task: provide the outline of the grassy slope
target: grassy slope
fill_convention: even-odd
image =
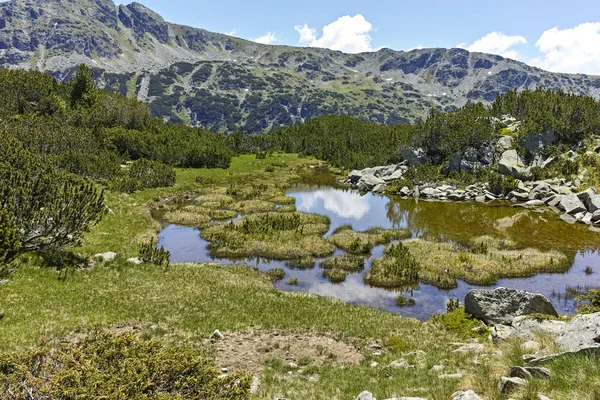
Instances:
[[[7,284],[0,287],[0,310],[5,316],[0,322],[0,350],[17,350],[34,345],[41,336],[61,337],[73,331],[109,327],[119,323],[139,323],[146,326],[150,334],[196,345],[216,328],[225,332],[264,329],[304,331],[328,335],[357,344],[366,358],[358,365],[339,365],[334,362],[321,366],[309,366],[304,368],[311,373],[287,375],[289,367],[277,361],[268,362],[257,398],[352,398],[366,388],[378,397],[415,396],[431,399],[446,399],[462,385],[458,379],[441,379],[428,371],[433,365],[444,364],[446,373],[463,372],[468,379],[477,380],[476,387],[491,398],[496,398],[491,379],[480,376],[483,369],[473,363],[474,355],[453,353],[455,337],[438,327],[366,307],[358,307],[328,298],[274,290],[265,276],[248,268],[211,265],[175,265],[165,272],[151,266],[134,266],[123,261],[128,257],[135,256],[141,242],[155,233],[159,227],[150,217],[148,206],[161,196],[197,189],[196,177],[211,178],[221,183],[233,182],[241,177],[253,175],[265,180],[264,168],[272,164],[275,159],[255,160],[253,155],[234,159],[230,170],[178,170],[178,185],[171,189],[149,190],[132,195],[108,194],[108,204],[116,214],[107,216],[87,237],[79,251],[91,254],[113,250],[120,255],[114,262],[86,270],[71,271],[63,282],[53,270],[37,268],[35,257]],[[277,155],[277,161],[287,164],[274,179],[290,178],[289,168],[317,162],[290,155]],[[590,394],[585,385],[564,387],[558,379],[555,386],[544,384],[548,394],[557,393],[559,399],[564,390],[577,390],[582,399]],[[378,357],[368,345],[375,339],[383,343],[395,337],[394,346],[387,346]],[[402,358],[416,367],[408,370],[387,368],[389,362]],[[403,354],[418,349],[426,351],[425,357],[407,356]],[[379,364],[375,367],[369,366],[374,359]]]

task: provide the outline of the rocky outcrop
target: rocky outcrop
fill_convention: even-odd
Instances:
[[[511,176],[517,179],[529,179],[531,175],[531,171],[529,167],[525,167],[523,162],[519,156],[516,150],[506,150],[502,155],[500,160],[498,164],[498,170],[501,174]]]
[[[515,317],[536,314],[542,314],[556,316],[558,315],[551,302],[543,296],[539,294],[535,294],[519,290],[504,288],[498,288],[493,290],[479,289],[470,291],[465,298],[465,311],[489,324],[497,324],[510,325]]]

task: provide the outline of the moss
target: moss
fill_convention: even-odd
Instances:
[[[441,325],[446,330],[464,338],[483,338],[489,336],[489,329],[481,324],[483,323],[465,312],[464,307],[459,307],[449,312],[435,316],[430,321],[430,322]]]
[[[335,231],[328,240],[337,247],[351,254],[357,254],[357,255],[369,253],[375,246],[389,243],[390,241],[410,238],[412,235],[410,231],[404,230],[373,228],[363,232],[356,232],[352,230],[351,226],[342,226]]]
[[[337,268],[334,268],[330,269],[326,269],[322,272],[324,277],[329,279],[331,282],[336,283],[340,283],[345,281],[347,276],[347,272],[342,269]]]
[[[363,270],[365,265],[365,261],[363,257],[348,254],[346,255],[338,256],[330,258],[321,263],[321,266],[326,269],[339,269],[350,272],[359,272]]]
[[[404,351],[409,349],[410,347],[406,341],[399,337],[390,337],[385,340],[385,346],[395,351]]]
[[[391,288],[397,288],[417,282],[418,276],[419,266],[410,252],[401,242],[390,246],[385,251],[383,257],[378,258],[373,261],[371,269],[365,277],[365,282],[373,286]]]

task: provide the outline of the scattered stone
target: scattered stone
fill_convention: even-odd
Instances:
[[[526,207],[541,207],[546,205],[544,201],[540,200],[530,200],[523,205]]]
[[[252,384],[251,385],[250,389],[250,393],[255,394],[258,390],[261,382],[259,377],[257,376],[253,376]]]
[[[538,396],[539,400],[551,400],[550,398],[540,393],[538,393]]]
[[[456,373],[454,374],[442,374],[437,377],[440,379],[462,379],[464,375],[461,373]]]
[[[408,364],[405,360],[399,359],[401,360],[396,360],[390,363],[389,366],[390,367],[395,368],[408,370],[409,369],[414,368],[414,365],[412,365]]]
[[[380,350],[383,348],[381,344],[376,343],[372,343],[374,344],[371,344],[371,348],[375,349]]]
[[[374,188],[379,185],[385,185],[385,181],[372,175],[366,175],[361,177],[358,183],[358,189],[361,191],[370,191]]]
[[[490,338],[495,342],[497,342],[502,341],[507,339],[515,333],[515,329],[513,327],[505,325],[498,324],[493,327],[490,333]]]
[[[457,353],[479,353],[484,350],[484,345],[482,344],[476,343],[472,343],[460,347],[452,352]]]
[[[540,350],[542,346],[541,345],[541,344],[535,341],[528,341],[522,344],[522,346],[523,350],[527,351],[531,351],[536,352]]]
[[[559,202],[559,207],[564,210],[566,214],[572,215],[576,214],[580,212],[586,212],[587,210],[582,202],[576,194],[573,193],[562,197],[560,204]]]
[[[550,362],[563,357],[572,357],[581,356],[592,357],[600,359],[600,344],[599,346],[582,348],[582,349],[575,351],[569,351],[550,355],[530,360],[527,362],[531,365],[542,365],[546,363]]]
[[[214,331],[210,338],[213,339],[219,340],[223,340],[224,338],[224,336],[218,329]]]
[[[560,217],[561,220],[570,224],[575,224],[577,221],[578,220],[574,217],[570,215],[566,214],[562,214]]]
[[[542,314],[556,316],[558,315],[552,304],[548,299],[541,295],[519,290],[504,288],[501,287],[494,290],[482,289],[471,290],[465,297],[465,311],[487,323],[510,325],[515,317],[532,314]]]
[[[503,394],[506,394],[526,385],[526,381],[524,379],[516,377],[508,378],[510,377],[502,377],[498,385],[498,391]]]
[[[106,252],[104,253],[99,253],[94,255],[94,258],[103,261],[113,261],[115,258],[117,254],[113,252]]]
[[[132,264],[138,265],[142,264],[142,262],[139,258],[135,257],[137,258],[130,258],[126,261],[129,263],[133,263]]]
[[[228,369],[226,368],[221,368],[221,372],[225,374],[228,373]]]
[[[444,366],[440,365],[434,365],[429,371],[430,373],[437,372],[441,372],[444,368]]]
[[[358,395],[355,399],[356,400],[376,400],[373,394],[367,391],[364,391]]]
[[[452,400],[481,400],[483,399],[472,390],[468,390],[470,391],[459,391],[452,394]]]
[[[510,377],[516,377],[524,379],[531,379],[532,375],[526,368],[517,366],[512,368],[510,373]]]
[[[295,363],[294,362],[290,362],[288,365],[290,368],[297,369],[298,367],[299,366]]]
[[[378,366],[378,363],[375,361],[374,361],[370,363],[370,367],[374,368]]]
[[[424,357],[428,354],[422,350],[418,350],[413,352],[403,354],[403,356],[408,357]]]

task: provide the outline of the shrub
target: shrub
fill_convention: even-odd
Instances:
[[[284,279],[285,275],[285,271],[284,270],[280,268],[275,268],[277,269],[269,269],[266,273],[267,277],[273,282]]]
[[[408,349],[409,349],[409,345],[402,338],[396,337],[391,337],[387,339],[386,339],[384,345],[385,343],[385,346],[390,348],[395,351],[404,351]]]
[[[518,184],[516,180],[511,176],[506,177],[496,172],[490,174],[488,181],[488,187],[490,191],[496,195],[502,195],[506,196],[511,192],[518,189]]]
[[[272,165],[265,167],[265,172],[271,173],[275,171],[275,167]]]
[[[175,184],[176,173],[172,168],[159,161],[155,161],[144,159],[140,159],[132,164],[124,176],[117,180],[113,187],[116,190],[132,193],[146,188],[169,187]]]
[[[372,286],[383,287],[399,287],[418,281],[419,265],[407,247],[405,247],[401,242],[390,246],[386,249],[382,258],[374,260],[372,267],[365,277],[365,281]]]
[[[477,329],[482,326],[481,321],[477,320],[465,312],[464,307],[456,307],[456,303],[449,302],[447,306],[448,310],[447,313],[435,316],[430,320],[433,322],[438,323],[446,330],[465,338],[470,338],[487,337],[489,334],[488,328]]]
[[[7,277],[8,275],[14,268],[13,262],[19,253],[20,245],[20,233],[16,226],[13,223],[12,219],[6,210],[2,209],[0,212],[0,279]]]
[[[600,289],[589,289],[587,292],[576,297],[576,301],[580,302],[576,311],[579,314],[589,314],[593,313],[600,312]]]
[[[55,346],[42,345],[26,353],[6,353],[0,355],[0,393],[12,393],[11,398],[75,399],[91,398],[124,399],[154,398],[172,400],[185,398],[214,400],[221,399],[241,400],[249,397],[250,377],[241,375],[231,375],[220,377],[213,364],[203,358],[201,350],[191,348],[168,345],[157,339],[147,340],[138,339],[136,331],[119,334],[101,332],[91,334],[80,340],[65,341]]]
[[[396,305],[400,306],[401,307],[407,306],[411,306],[416,304],[416,301],[412,298],[407,298],[404,296],[400,295],[395,299]]]
[[[163,246],[159,248],[156,247],[156,243],[154,238],[151,238],[149,242],[142,245],[139,254],[139,259],[144,263],[153,264],[160,267],[167,269],[170,263],[170,252],[165,250]]]
[[[24,149],[18,141],[4,138],[0,143],[0,209],[4,209],[11,215],[12,224],[20,231],[20,246],[22,251],[57,249],[69,244],[77,244],[85,232],[102,219],[105,209],[103,192],[99,192],[94,185],[74,176],[68,176],[49,165],[49,161]]]

